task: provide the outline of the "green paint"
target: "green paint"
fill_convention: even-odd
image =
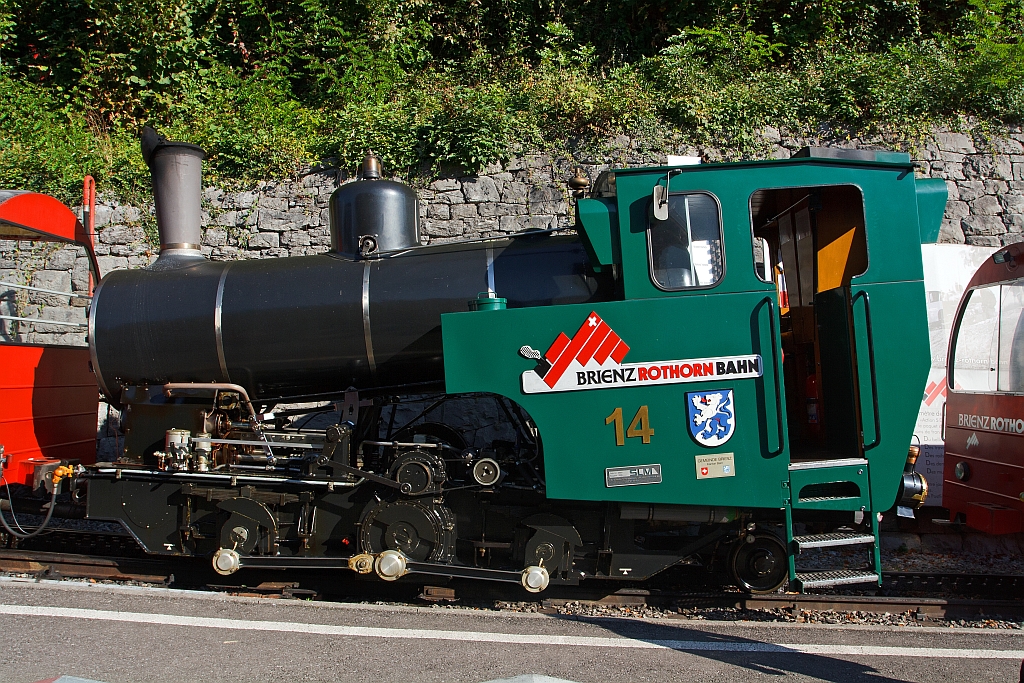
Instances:
[[[929,178],[925,179],[918,179],[916,183],[918,208],[922,244],[938,242],[941,225],[948,196],[948,192],[944,180],[940,178]]]
[[[897,156],[877,162],[809,158],[672,168],[671,193],[701,192],[713,195],[721,210],[725,256],[724,276],[712,287],[679,292],[659,289],[650,276],[647,233],[652,190],[669,168],[616,170],[617,198],[579,201],[582,240],[594,265],[616,265],[622,300],[588,304],[455,313],[442,316],[447,392],[494,392],[518,401],[536,422],[543,443],[547,496],[558,499],[733,506],[744,508],[887,509],[894,500],[927,375],[929,352],[920,246],[919,185],[909,161]],[[845,184],[857,186],[863,196],[869,265],[838,302],[854,332],[846,352],[851,415],[844,457],[866,457],[866,464],[789,471],[790,451],[781,360],[779,305],[775,284],[759,280],[754,269],[750,200],[756,190]],[[545,351],[561,332],[571,338],[594,311],[630,348],[622,363],[658,366],[663,362],[728,356],[761,357],[762,376],[641,386],[631,385],[545,393],[525,393],[520,378],[537,364],[517,354],[522,345]],[[737,426],[728,442],[712,449],[700,444],[690,435],[687,392],[732,389]],[[661,484],[607,487],[605,468],[652,465],[662,466]],[[622,446],[616,444],[615,425],[605,421],[619,407],[626,425],[642,406],[648,407],[651,442],[626,437]],[[822,502],[798,501],[804,486],[850,481],[858,492]],[[698,479],[697,456],[733,454],[732,476]]]

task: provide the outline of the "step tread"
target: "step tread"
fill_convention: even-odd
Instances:
[[[852,545],[869,544],[874,544],[875,540],[873,534],[849,532],[836,532],[832,533],[793,536],[794,543],[795,541],[800,548],[815,548]]]
[[[798,572],[796,577],[803,589],[872,582],[877,583],[879,577],[877,573],[867,570],[827,570],[829,571]]]
[[[843,458],[841,459],[835,459],[811,461],[803,461],[791,462],[787,468],[791,471],[801,470],[857,466],[865,466],[869,463],[867,459],[859,458]]]

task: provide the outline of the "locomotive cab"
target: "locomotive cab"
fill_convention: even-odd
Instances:
[[[922,235],[934,234],[942,214],[920,197],[937,191],[930,181],[915,181],[908,155],[809,149],[792,159],[649,169],[620,169],[598,181],[592,198],[579,201],[579,229],[594,266],[618,273],[624,299],[592,306],[455,314],[444,316],[447,391],[491,391],[516,398],[535,420],[544,439],[547,497],[643,503],[652,512],[671,505],[751,507],[785,512],[783,543],[765,533],[737,573],[762,578],[753,565],[772,566],[779,555],[786,555],[789,577],[808,587],[879,579],[876,512],[890,508],[895,501],[929,361],[920,247]],[[873,545],[870,571],[797,576],[791,551],[848,542]],[[822,515],[824,511],[855,513],[868,530],[828,539],[794,533],[794,520]],[[539,365],[513,378],[506,367],[525,341],[543,350]]]

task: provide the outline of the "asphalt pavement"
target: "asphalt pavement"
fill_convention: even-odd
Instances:
[[[161,589],[0,578],[0,682],[25,683],[71,676],[111,683],[142,681],[310,681],[426,683],[436,681],[478,683],[532,674],[581,683],[623,681],[815,681],[889,683],[916,681],[933,683],[1017,681],[1024,652],[1024,633],[1015,630],[845,626],[564,617],[461,609],[328,603],[238,597]]]

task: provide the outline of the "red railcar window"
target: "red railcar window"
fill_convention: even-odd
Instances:
[[[1017,393],[1024,392],[1024,281],[1001,285],[1000,298],[1000,321],[998,363],[998,390]]]
[[[999,337],[1000,299],[1000,285],[976,288],[971,293],[961,319],[954,344],[954,358],[952,366],[952,385],[958,390],[977,392],[993,392],[997,390],[997,368]]]

